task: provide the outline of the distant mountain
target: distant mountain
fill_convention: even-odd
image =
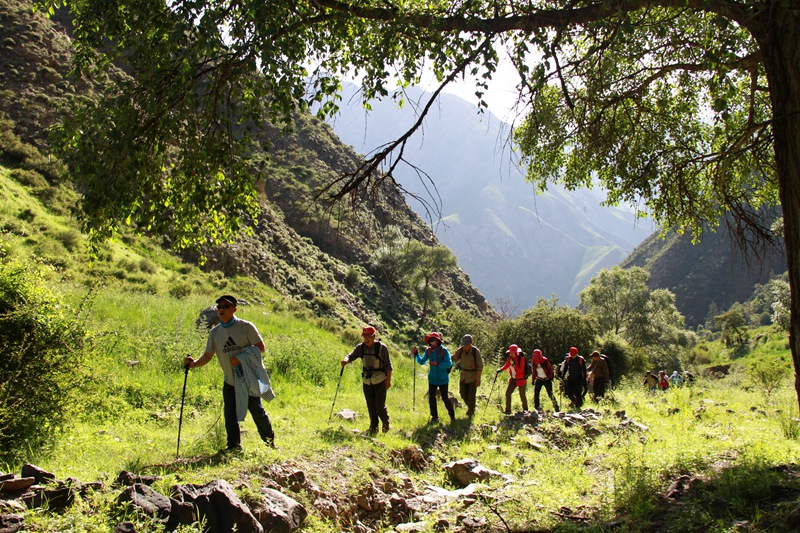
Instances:
[[[669,289],[676,295],[676,306],[685,317],[687,326],[695,327],[705,322],[711,308],[719,312],[727,311],[735,302],[743,303],[752,297],[756,284],[763,284],[787,270],[785,248],[781,246],[765,250],[761,259],[755,258],[752,253],[747,255],[735,244],[724,225],[715,232],[706,229],[698,243],[692,244],[690,235],[680,235],[671,231],[664,239],[654,234],[646,240],[622,263],[622,267],[638,266],[650,271],[649,285],[652,289],[659,288]]]
[[[599,270],[618,264],[654,230],[650,224],[635,219],[633,212],[622,207],[601,207],[604,196],[601,191],[583,190],[571,192],[555,186],[539,196],[513,163],[507,142],[509,126],[490,114],[479,115],[475,106],[456,96],[442,94],[423,127],[410,141],[403,156],[413,167],[401,164],[395,172],[395,179],[410,193],[440,204],[440,213],[428,213],[424,205],[412,199],[408,203],[423,217],[434,215],[433,227],[439,240],[454,251],[461,266],[481,292],[492,302],[501,298],[518,305],[520,310],[533,306],[539,298],[557,296],[561,303],[577,305],[579,293]],[[400,136],[416,119],[414,108],[408,103],[401,109],[390,99],[371,102],[371,111],[366,111],[354,96],[357,87],[348,85],[345,89],[343,111],[331,123],[337,135],[360,152],[367,153]],[[431,95],[411,88],[408,92],[407,102],[415,102]],[[416,170],[426,173],[432,183]]]

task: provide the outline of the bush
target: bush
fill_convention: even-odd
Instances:
[[[20,263],[0,263],[0,352],[4,353],[0,361],[0,390],[4,391],[0,399],[0,460],[9,463],[22,459],[21,455],[27,450],[38,449],[51,442],[69,418],[65,412],[73,402],[73,392],[81,379],[81,350],[84,333],[77,316],[51,292],[45,279],[43,267]]]

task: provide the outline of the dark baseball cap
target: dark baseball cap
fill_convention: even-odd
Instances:
[[[222,302],[228,303],[235,307],[237,307],[238,303],[237,299],[234,296],[230,295],[223,295],[217,299],[215,303],[217,304],[224,303]]]

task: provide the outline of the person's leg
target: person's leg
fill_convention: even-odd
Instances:
[[[224,382],[223,387],[223,409],[225,426],[227,438],[227,449],[235,449],[240,447],[240,430],[236,412],[235,387]]]
[[[450,398],[449,397],[449,384],[445,384],[440,386],[439,387],[444,405],[450,417],[451,422],[455,421],[454,407]]]
[[[511,400],[512,394],[516,387],[514,379],[510,379],[508,383],[507,388],[505,394],[505,414],[511,414]]]
[[[253,418],[255,424],[262,440],[270,446],[274,446],[274,432],[269,417],[264,408],[260,397],[249,396],[248,401],[248,410]]]
[[[461,382],[461,395],[464,400],[467,407],[467,417],[473,417],[475,413],[476,400],[477,396],[477,382],[467,383]]]
[[[543,384],[549,397],[552,402],[554,407],[554,411],[559,411],[558,403],[553,393],[552,382],[551,380],[544,380]]]
[[[438,421],[438,409],[436,396],[437,394],[437,386],[435,385],[429,384],[428,398],[429,402],[429,408],[432,421]]]
[[[388,413],[386,406],[387,390],[384,383],[381,383],[374,386],[375,387],[374,394],[376,414],[381,421],[384,433],[390,429],[390,423]]]
[[[527,402],[526,393],[527,381],[526,383],[518,387],[522,405],[522,410],[524,411],[528,411],[528,406]]]
[[[540,392],[545,380],[539,379],[534,379],[534,408],[538,411],[541,407],[540,400]]]
[[[363,390],[369,415],[370,423],[368,431],[375,432],[378,430],[379,420],[374,386],[365,384],[363,384]]]

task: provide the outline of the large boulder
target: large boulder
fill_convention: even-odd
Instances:
[[[268,488],[262,488],[261,493],[264,498],[264,503],[253,510],[253,514],[266,531],[277,533],[289,533],[302,527],[308,514],[304,506],[292,498],[279,491]]]
[[[204,485],[180,485],[173,488],[177,500],[185,503],[189,503],[193,505],[199,518],[205,521],[208,533],[263,533],[264,529],[248,507],[239,499],[231,485],[223,480],[216,480]]]

